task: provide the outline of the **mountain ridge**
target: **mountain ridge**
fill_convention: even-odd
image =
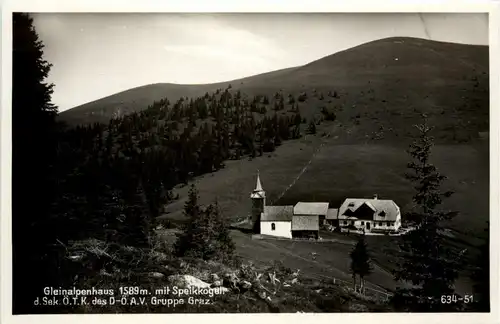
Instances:
[[[171,102],[183,97],[195,97],[224,88],[231,84],[234,90],[240,90],[249,95],[262,94],[271,94],[276,91],[283,90],[295,94],[314,88],[323,91],[338,91],[348,95],[370,91],[370,87],[379,94],[394,90],[401,92],[419,91],[422,98],[426,96],[430,86],[437,86],[447,88],[453,87],[460,88],[467,76],[481,78],[484,83],[488,70],[488,46],[461,44],[406,37],[391,37],[365,43],[321,58],[304,65],[267,72],[239,79],[207,84],[193,84],[155,83],[126,90],[61,112],[58,116],[70,124],[82,124],[96,122],[105,122],[117,114],[121,115],[145,109],[153,102],[167,97]],[[443,98],[436,98],[431,102],[441,104]],[[414,105],[423,105],[414,101]],[[380,100],[392,101],[385,98]]]

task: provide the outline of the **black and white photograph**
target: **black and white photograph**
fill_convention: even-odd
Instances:
[[[10,220],[12,259],[5,260],[12,273],[11,307],[2,311],[16,315],[36,314],[319,313],[493,313],[498,288],[493,288],[490,239],[491,191],[490,147],[490,128],[498,138],[490,117],[490,16],[488,12],[44,12],[11,12],[11,103],[11,140]]]

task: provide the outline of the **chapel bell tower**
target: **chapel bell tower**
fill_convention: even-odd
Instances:
[[[260,225],[261,215],[264,211],[265,201],[265,192],[262,187],[260,180],[259,172],[257,178],[256,188],[252,192],[250,197],[252,201],[252,216],[253,232],[256,234],[260,234]]]

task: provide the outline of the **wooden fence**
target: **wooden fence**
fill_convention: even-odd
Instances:
[[[391,298],[393,294],[388,292],[364,286],[362,289],[359,285],[354,286],[352,282],[343,280],[337,278],[333,278],[333,284],[340,286],[348,290],[348,291],[356,293],[366,297],[372,298],[386,302]]]
[[[354,286],[352,281],[345,280],[334,277],[316,274],[313,276],[323,278],[327,282],[338,286],[346,291],[357,295],[361,297],[366,297],[371,299],[375,299],[378,301],[387,302],[394,295],[390,292],[379,289],[368,287],[366,285],[374,285],[369,282],[365,282],[365,287],[361,291],[359,285]]]

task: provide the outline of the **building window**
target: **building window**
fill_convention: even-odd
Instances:
[[[377,223],[375,221],[373,224],[373,227],[376,227],[377,225]]]
[[[350,203],[349,202],[348,207],[353,207],[356,205],[354,203]]]
[[[363,222],[362,220],[361,225],[364,226],[364,221]]]
[[[275,231],[276,228],[275,223],[271,223],[271,230],[274,231]]]
[[[379,214],[379,216],[383,217],[387,216],[386,215],[385,211],[381,211]]]
[[[347,225],[347,221],[344,221],[344,225]]]

